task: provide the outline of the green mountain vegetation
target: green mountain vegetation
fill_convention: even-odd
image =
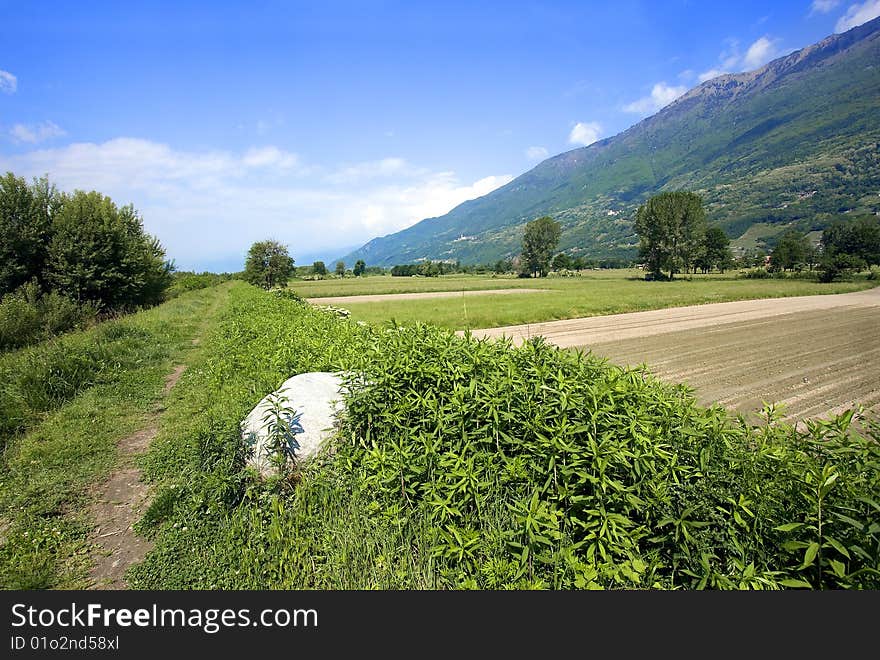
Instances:
[[[614,137],[552,157],[494,192],[460,205],[442,217],[426,219],[401,232],[375,239],[343,258],[348,263],[363,258],[369,265],[388,265],[428,259],[459,260],[464,263],[487,263],[519,254],[524,224],[548,214],[564,226],[559,248],[569,254],[588,257],[636,257],[638,240],[633,228],[637,206],[659,191],[690,190],[703,196],[709,221],[720,224],[739,250],[768,247],[787,229],[816,233],[841,217],[880,213],[880,18],[780,58],[752,72],[722,75],[699,85],[653,116]]]

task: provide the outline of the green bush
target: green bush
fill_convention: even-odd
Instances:
[[[5,351],[38,341],[42,335],[43,325],[38,308],[21,296],[10,294],[0,299],[0,351]]]
[[[78,304],[55,291],[42,295],[35,281],[24,285],[11,294],[0,299],[0,351],[10,350],[39,342],[70,330],[81,328],[94,322],[98,314],[97,305],[89,302]]]

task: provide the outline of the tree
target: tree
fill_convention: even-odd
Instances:
[[[820,266],[823,271],[822,281],[831,282],[846,271],[858,271],[875,264],[880,264],[880,219],[869,217],[864,217],[848,222],[836,222],[824,230],[821,240],[822,248],[822,256]]]
[[[285,285],[294,272],[294,261],[289,255],[287,247],[274,240],[265,240],[253,244],[249,250],[245,265],[244,278],[249,283],[268,289],[277,286]]]
[[[733,258],[730,246],[730,240],[724,231],[716,225],[710,225],[705,232],[704,243],[700,255],[699,265],[703,268],[704,272],[707,272],[713,268],[717,268],[722,273],[732,264]]]
[[[502,259],[497,260],[492,268],[493,272],[497,274],[501,274],[509,272],[514,268],[510,260]]]
[[[340,260],[336,263],[335,268],[335,274],[338,276],[343,277],[345,273],[345,262]]]
[[[144,232],[142,221],[136,210],[130,205],[118,208],[111,199],[97,192],[76,191],[72,195],[62,194],[59,211],[52,218],[51,237],[48,244],[44,279],[52,288],[79,303],[90,301],[103,308],[116,309],[160,303],[165,290],[171,283],[172,264],[165,259],[164,249],[157,239]]]
[[[314,274],[318,275],[323,276],[327,274],[327,270],[325,265],[323,261],[314,261],[312,269]]]
[[[353,270],[353,274],[356,276],[361,276],[365,273],[366,267],[365,261],[361,259],[356,261]]]
[[[542,277],[546,276],[549,267],[551,256],[557,245],[561,234],[561,225],[548,216],[544,216],[526,224],[522,241],[522,258],[526,270],[530,275]]]
[[[858,218],[848,222],[838,221],[834,223],[824,231],[821,241],[824,252],[832,251],[836,253],[849,255],[855,257],[864,262],[866,266],[880,264],[880,218],[867,216]]]
[[[567,254],[563,253],[558,253],[553,259],[551,265],[553,270],[557,271],[562,270],[567,270],[572,268],[572,260]]]
[[[771,265],[776,269],[788,270],[805,263],[807,259],[808,247],[805,236],[796,230],[789,230],[781,236],[771,254]]]
[[[59,209],[61,199],[55,188],[46,178],[36,179],[29,186],[24,178],[16,177],[11,171],[0,179],[0,297],[34,279],[43,282],[47,250],[51,234],[52,218]]]
[[[682,191],[660,193],[650,198],[638,209],[635,228],[640,238],[639,252],[653,278],[662,277],[662,270],[669,270],[669,278],[673,279],[676,272],[687,271],[694,262],[705,239],[705,214],[700,196],[694,193]]]

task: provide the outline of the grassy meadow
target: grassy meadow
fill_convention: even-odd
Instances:
[[[520,279],[513,276],[455,275],[432,278],[411,278],[384,276],[314,281],[291,281],[289,288],[305,298],[442,291],[466,291],[516,288],[547,289],[541,293],[478,296],[412,300],[391,300],[364,302],[347,302],[339,305],[351,311],[353,319],[377,325],[393,320],[402,325],[425,321],[447,329],[475,329],[700,304],[740,300],[852,292],[876,286],[876,282],[862,280],[824,284],[804,279],[749,279],[738,277],[738,273],[682,276],[671,282],[645,282],[643,270],[627,269],[586,271],[582,277],[527,279]]]
[[[145,417],[156,410],[167,374],[193,350],[192,339],[213,322],[213,316],[227,294],[225,288],[217,287],[181,296],[161,306],[0,356],[0,587],[19,589],[56,588],[84,588],[89,566],[87,538],[91,523],[85,516],[91,488],[104,479],[117,463],[117,442],[143,427]]]

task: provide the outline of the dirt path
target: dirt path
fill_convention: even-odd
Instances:
[[[704,404],[717,403],[746,414],[760,411],[765,401],[784,405],[784,419],[791,421],[812,417],[824,417],[861,403],[872,417],[880,416],[880,287],[868,291],[834,295],[732,302],[478,331],[473,334],[488,336],[510,335],[519,344],[525,336],[542,334],[547,340],[562,347],[586,347],[616,363],[633,366],[645,364],[654,375],[670,382],[684,382],[693,387],[699,400]]]
[[[96,526],[90,539],[93,545],[93,565],[89,575],[93,589],[106,589],[117,590],[126,588],[124,575],[129,566],[141,560],[152,547],[151,543],[134,532],[133,526],[141,517],[148,506],[149,486],[141,481],[141,471],[134,464],[135,458],[146,451],[158,431],[159,410],[150,415],[146,426],[130,436],[121,440],[118,446],[120,461],[118,467],[110,475],[107,481],[99,486],[88,515]],[[180,364],[166,377],[163,396],[168,394],[185,370],[187,366]]]
[[[476,290],[389,294],[376,294],[312,298],[307,299],[311,303],[321,305],[333,305],[353,303],[369,302],[428,299],[433,298],[455,298],[465,296],[500,295],[538,293],[547,293],[549,289],[519,288],[512,288],[508,289]]]

